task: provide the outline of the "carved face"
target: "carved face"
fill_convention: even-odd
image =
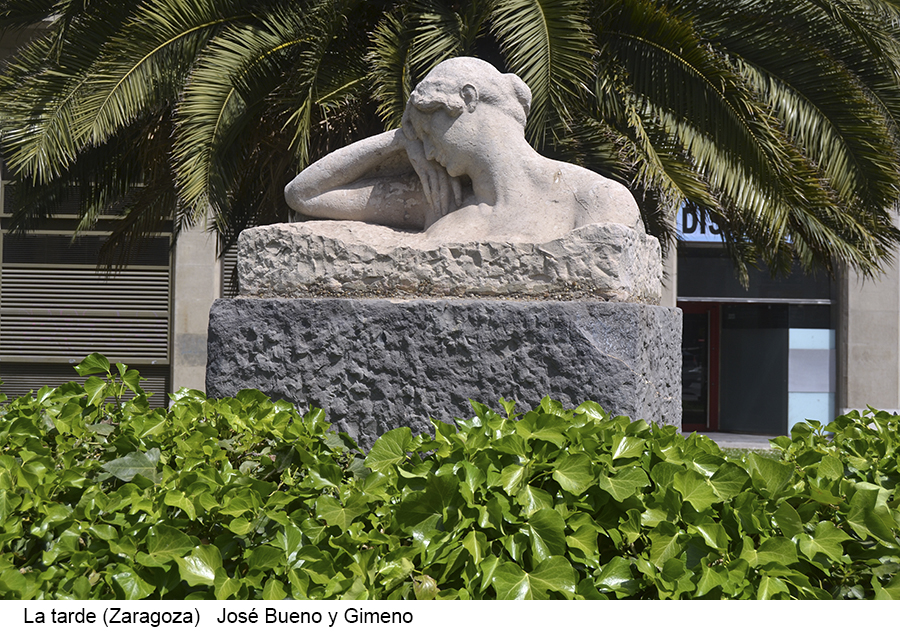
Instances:
[[[451,176],[456,177],[466,174],[471,162],[471,153],[475,151],[476,142],[473,138],[470,123],[472,113],[465,112],[459,115],[453,115],[445,108],[438,106],[428,112],[415,107],[410,113],[410,121],[418,139],[422,141],[427,159],[435,161],[445,167]]]

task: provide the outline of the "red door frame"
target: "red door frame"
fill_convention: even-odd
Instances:
[[[701,432],[718,431],[719,427],[719,375],[720,361],[719,357],[721,328],[720,315],[721,304],[708,302],[686,302],[677,304],[685,314],[705,314],[708,318],[708,361],[707,422],[705,426],[701,424],[682,424],[683,431],[697,431]]]

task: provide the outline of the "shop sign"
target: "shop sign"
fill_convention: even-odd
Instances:
[[[703,215],[698,214],[694,211],[683,207],[677,215],[677,232],[680,239],[690,242],[722,242],[722,237],[721,230],[715,221],[709,219]]]

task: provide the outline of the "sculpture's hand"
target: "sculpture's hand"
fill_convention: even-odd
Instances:
[[[406,138],[405,145],[407,155],[422,184],[425,197],[431,208],[431,215],[426,215],[426,228],[440,218],[458,208],[461,203],[461,184],[458,178],[450,176],[442,165],[426,157],[423,144],[420,140]]]

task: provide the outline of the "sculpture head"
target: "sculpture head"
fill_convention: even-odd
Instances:
[[[494,66],[480,59],[468,57],[456,57],[444,61],[435,66],[416,87],[410,97],[407,107],[407,112],[411,107],[423,112],[432,112],[438,108],[444,108],[450,115],[457,116],[467,107],[467,95],[474,91],[478,102],[492,105],[504,112],[524,126],[530,109],[531,91],[519,77],[511,73],[500,73]]]
[[[458,171],[451,170],[449,164],[457,155],[456,149],[463,145],[471,147],[480,141],[472,130],[457,130],[450,132],[455,120],[465,113],[474,114],[481,106],[489,106],[478,115],[489,116],[488,110],[514,123],[523,136],[531,101],[531,91],[517,75],[501,73],[490,64],[477,58],[458,57],[446,60],[434,67],[416,87],[409,99],[403,116],[402,127],[407,138],[421,140],[430,156],[446,167],[451,174]],[[437,146],[451,146],[442,149]]]

